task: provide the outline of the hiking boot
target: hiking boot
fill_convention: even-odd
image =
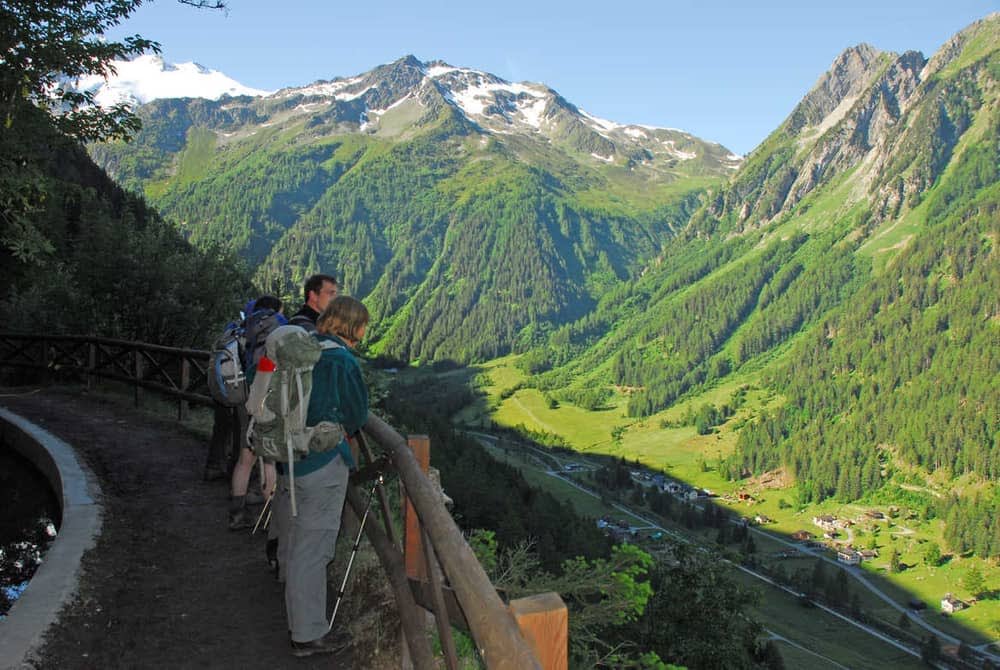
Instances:
[[[231,530],[237,530],[249,528],[253,525],[253,520],[248,510],[244,507],[233,509],[230,510],[229,515],[228,528]]]
[[[291,642],[292,655],[300,658],[320,654],[336,654],[345,650],[349,645],[349,641],[340,635],[328,634],[326,636],[307,642],[297,642],[293,640]]]
[[[255,490],[249,490],[245,496],[245,500],[246,504],[251,505],[258,505],[263,503],[264,499],[263,495],[259,492]]]
[[[278,563],[277,553],[278,543],[278,539],[268,539],[265,548],[267,562],[270,568],[275,571],[277,577]]]

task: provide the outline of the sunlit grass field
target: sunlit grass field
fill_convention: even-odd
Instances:
[[[819,513],[855,519],[869,509],[886,505],[839,504],[832,501],[800,508],[797,487],[761,488],[750,481],[732,482],[722,477],[716,465],[734,450],[739,428],[747,417],[777,404],[781,400],[757,387],[757,379],[747,375],[719,386],[650,417],[639,419],[626,416],[627,396],[617,390],[608,409],[591,412],[564,402],[553,408],[543,392],[526,388],[509,392],[525,380],[525,373],[516,367],[516,355],[485,364],[479,379],[488,381],[479,387],[486,395],[484,406],[461,413],[455,420],[485,426],[484,419],[509,427],[519,426],[558,435],[576,452],[618,456],[666,472],[669,476],[722,495],[746,489],[756,497],[752,504],[734,503],[728,505],[743,516],[766,515],[775,522],[766,528],[786,537],[801,529],[821,535],[822,531],[811,522]],[[961,584],[971,565],[978,565],[986,578],[987,591],[1000,589],[1000,570],[990,562],[953,556],[941,566],[928,567],[923,559],[924,544],[934,541],[944,549],[942,521],[899,520],[881,525],[875,540],[881,557],[863,566],[878,586],[902,606],[916,597],[927,604],[925,619],[935,627],[977,644],[996,638],[1000,629],[1000,600],[982,600],[967,609],[950,616],[940,615],[940,599],[949,592],[968,602],[972,597]],[[749,386],[744,405],[712,434],[698,435],[693,425],[679,425],[683,416],[707,403],[722,406],[740,386]],[[899,620],[899,612],[877,597],[859,588],[863,608],[874,616],[893,624]],[[859,527],[854,546],[866,549],[875,528]],[[895,575],[889,569],[889,558],[894,547],[900,552],[900,561],[908,567]],[[574,504],[589,517],[599,508],[582,499]],[[550,488],[556,480],[539,473],[537,482]],[[623,427],[619,440],[613,439],[612,430]]]

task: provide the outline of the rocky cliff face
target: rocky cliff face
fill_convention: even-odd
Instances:
[[[978,110],[996,98],[997,54],[1000,44],[1000,13],[977,22],[948,41],[929,61],[913,50],[899,55],[878,50],[863,44],[843,52],[781,126],[750,155],[729,186],[715,196],[703,225],[729,227],[736,231],[763,226],[793,213],[794,208],[810,195],[849,171],[855,183],[845,207],[862,200],[871,203],[868,226],[877,225],[920,203],[920,194],[934,184],[948,163],[963,134],[971,127]]]

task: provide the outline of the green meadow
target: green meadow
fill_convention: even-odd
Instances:
[[[755,480],[727,481],[715,466],[735,448],[738,429],[745,419],[780,400],[755,386],[757,380],[747,375],[685,400],[664,411],[641,420],[625,416],[627,396],[617,389],[608,409],[591,412],[564,402],[555,405],[538,389],[519,388],[526,376],[516,365],[517,356],[510,356],[482,365],[477,379],[486,401],[457,414],[458,422],[481,427],[491,421],[506,427],[521,427],[556,435],[581,454],[610,455],[640,462],[675,478],[724,496],[744,490],[753,496],[753,502],[719,501],[749,519],[761,513],[774,521],[764,528],[782,539],[801,529],[823,535],[811,518],[823,514],[862,520],[867,509],[887,510],[893,503],[884,500],[844,505],[829,500],[819,505],[799,506],[796,486],[780,479],[769,483]],[[983,599],[972,606],[949,617],[940,613],[940,599],[948,592],[969,603],[974,599],[963,586],[964,575],[976,564],[986,578],[986,593],[1000,589],[1000,570],[990,562],[946,554],[941,519],[900,518],[859,524],[852,530],[854,547],[869,548],[873,541],[881,556],[862,566],[875,585],[903,607],[916,598],[926,603],[925,619],[936,628],[976,644],[996,639],[1000,630],[1000,599]],[[728,401],[735,390],[744,385],[749,387],[744,405],[712,434],[698,435],[693,425],[680,425],[683,416],[709,402],[719,407]],[[586,516],[595,516],[602,508],[598,501],[549,476],[522,467],[528,480],[556,491]],[[899,620],[899,611],[855,583],[864,610],[893,626]],[[922,557],[928,542],[938,543],[946,557],[939,566],[928,566]],[[893,574],[889,564],[893,550],[898,551],[903,570]],[[616,440],[611,431],[620,429]],[[832,548],[826,555],[835,558]]]

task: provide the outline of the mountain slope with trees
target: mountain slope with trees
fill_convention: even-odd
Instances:
[[[403,360],[483,360],[531,345],[551,329],[587,314],[607,289],[638,275],[697,208],[705,188],[724,179],[740,161],[727,150],[674,130],[619,125],[589,117],[544,85],[510,84],[488,74],[438,63],[423,63],[410,56],[350,79],[323,82],[258,98],[157,100],[138,109],[144,125],[134,142],[92,145],[93,157],[125,185],[143,192],[198,247],[218,244],[248,260],[259,284],[282,295],[295,296],[304,276],[320,270],[336,274],[348,291],[364,299],[373,311],[377,352]]]
[[[137,196],[116,185],[89,157],[80,142],[126,135],[138,129],[125,107],[101,111],[91,105],[93,97],[56,86],[62,79],[103,71],[111,60],[151,49],[153,43],[137,37],[114,43],[99,39],[96,34],[126,17],[138,3],[123,1],[104,4],[99,12],[84,12],[64,4],[30,3],[2,7],[6,56],[0,62],[0,96],[3,118],[0,135],[0,312],[7,331],[84,333],[184,346],[208,344],[206,324],[218,324],[249,289],[249,276],[244,266],[217,250],[196,251],[175,228]]]
[[[408,361],[482,361],[515,351],[533,386],[559,400],[598,410],[624,394],[629,417],[645,418],[731,380],[753,378],[778,395],[780,405],[744,425],[736,451],[723,466],[731,478],[784,467],[797,478],[803,501],[855,500],[895,481],[895,474],[969,482],[943,509],[995,509],[998,427],[997,192],[1000,20],[995,14],[964,29],[929,59],[914,51],[895,55],[864,44],[845,51],[787,118],[726,180],[735,164],[708,143],[592,120],[547,88],[508,84],[483,73],[407,58],[360,75],[260,98],[155,102],[140,109],[147,126],[135,145],[96,145],[91,152],[128,184],[142,188],[197,245],[222,244],[248,258],[261,285],[289,295],[310,271],[333,270],[374,312],[373,352]],[[956,546],[971,546],[972,530],[958,530]]]
[[[854,501],[892,483],[963,482],[936,510],[948,520],[953,550],[999,555],[996,495],[1000,453],[1000,178],[1000,17],[993,15],[961,32],[927,62],[915,52],[896,57],[864,47],[846,51],[780,128],[752,153],[729,184],[713,195],[642,278],[622,285],[585,317],[560,329],[520,363],[537,375],[527,382],[563,401],[601,403],[592,390],[610,382],[629,395],[628,413],[646,417],[737,375],[756,377],[783,399],[779,407],[747,423],[723,469],[733,479],[783,468],[799,482],[800,502]]]

